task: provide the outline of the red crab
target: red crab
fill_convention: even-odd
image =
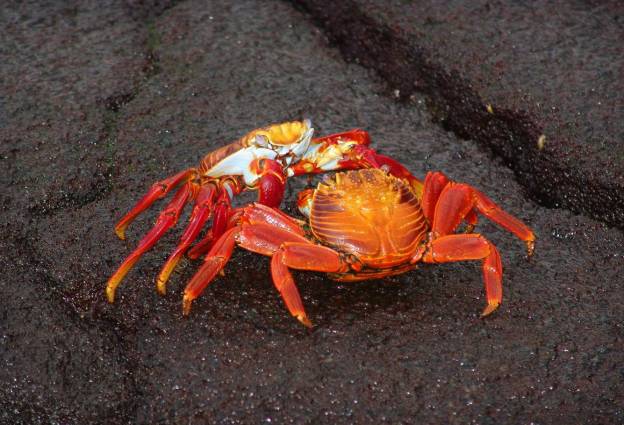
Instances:
[[[153,228],[142,238],[137,247],[124,261],[107,282],[106,292],[109,303],[114,301],[116,289],[126,274],[145,252],[152,248],[168,229],[175,225],[185,205],[193,203],[191,217],[178,245],[166,262],[156,280],[158,293],[165,294],[167,280],[182,256],[187,252],[208,220],[213,217],[212,227],[201,242],[188,252],[189,258],[197,258],[209,249],[213,241],[222,235],[230,218],[232,198],[244,190],[258,190],[258,203],[278,208],[282,200],[286,178],[291,176],[339,170],[383,167],[398,176],[417,183],[416,179],[399,163],[383,155],[378,154],[368,146],[370,139],[367,132],[356,129],[319,138],[312,138],[314,130],[308,120],[277,124],[254,130],[237,140],[206,155],[197,168],[190,168],[154,184],[145,196],[116,224],[115,231],[120,239],[125,239],[125,229],[139,214],[176,187],[181,187],[160,214]]]
[[[351,281],[379,278],[408,271],[421,262],[431,263],[481,259],[487,300],[482,316],[492,313],[502,301],[502,265],[496,247],[479,234],[469,233],[477,222],[478,212],[514,234],[526,243],[529,257],[534,250],[534,233],[520,221],[502,210],[484,194],[466,184],[451,182],[440,172],[428,173],[423,184],[398,163],[369,149],[367,132],[356,130],[311,140],[311,129],[308,121],[277,125],[254,131],[238,141],[206,156],[198,170],[190,169],[157,184],[116,227],[120,238],[127,224],[156,199],[163,196],[176,184],[185,183],[162,213],[154,227],[108,282],[107,293],[109,301],[113,302],[115,289],[129,269],[176,221],[184,205],[191,199],[196,199],[189,226],[156,281],[159,292],[164,293],[166,280],[180,257],[189,247],[214,210],[213,226],[204,239],[191,249],[188,256],[195,258],[208,251],[204,263],[184,290],[183,313],[188,314],[193,301],[227,264],[235,245],[271,257],[272,278],[290,313],[306,326],[311,326],[289,269],[324,271],[334,280]],[[299,195],[298,208],[308,219],[307,223],[291,217],[276,208],[282,199],[286,176],[346,169],[355,170],[340,173]],[[259,202],[246,207],[232,210],[230,206],[231,197],[245,189],[259,189]],[[467,223],[467,233],[453,234],[461,222]]]
[[[337,174],[313,190],[307,190],[299,194],[298,206],[301,212],[309,218],[307,223],[295,219],[276,209],[256,203],[239,210],[232,227],[219,238],[206,257],[204,263],[186,287],[183,300],[183,313],[188,314],[193,301],[225,266],[231,255],[235,245],[257,253],[271,257],[271,270],[272,278],[290,313],[306,326],[311,326],[289,269],[310,270],[329,273],[330,278],[340,281],[353,281],[371,279],[402,273],[417,267],[417,262],[436,263],[470,260],[481,260],[487,301],[482,317],[492,313],[502,302],[502,267],[499,254],[495,246],[481,235],[473,233],[453,234],[463,220],[471,226],[477,222],[476,211],[482,214],[511,232],[526,243],[529,256],[533,253],[535,237],[531,230],[520,221],[502,210],[482,193],[468,185],[449,181],[441,172],[431,172],[426,177],[421,197],[407,181],[379,169],[361,169]]]

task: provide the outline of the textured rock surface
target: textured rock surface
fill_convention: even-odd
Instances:
[[[624,419],[624,330],[622,326],[624,235],[603,223],[559,209],[547,209],[532,202],[505,163],[471,140],[461,140],[435,123],[426,99],[417,94],[402,103],[394,101],[393,89],[366,68],[346,62],[302,12],[283,2],[183,2],[71,3],[67,6],[10,3],[2,7],[2,90],[6,95],[0,109],[0,180],[2,184],[0,318],[0,423],[278,423],[621,423]],[[104,282],[151,224],[159,209],[150,211],[128,230],[128,242],[117,241],[112,226],[152,182],[194,163],[208,151],[262,124],[309,116],[320,134],[361,126],[369,130],[379,151],[402,160],[417,176],[437,168],[478,187],[534,228],[539,239],[534,260],[525,261],[522,244],[483,219],[478,229],[500,248],[505,270],[505,302],[498,312],[486,320],[477,318],[484,302],[479,265],[466,263],[429,267],[396,277],[350,285],[335,283],[316,273],[295,274],[315,329],[309,332],[288,316],[269,278],[267,259],[237,251],[226,271],[195,304],[190,319],[181,318],[181,291],[199,264],[185,260],[173,277],[167,297],[155,295],[153,279],[181,233],[181,224],[136,266],[120,287],[116,305],[105,304]],[[305,179],[289,183],[284,209],[292,212],[296,191],[305,185]]]
[[[538,1],[527,4],[514,1],[421,1],[417,2],[365,0],[344,1],[329,9],[322,0],[296,0],[297,4],[313,15],[347,57],[376,70],[396,89],[399,96],[406,98],[416,91],[427,93],[432,117],[461,137],[473,139],[503,158],[532,198],[547,206],[569,208],[624,229],[624,51],[623,6],[621,2]]]

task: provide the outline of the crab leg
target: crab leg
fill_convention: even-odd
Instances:
[[[295,220],[285,214],[261,204],[255,204],[244,209],[241,218],[241,224],[226,231],[216,242],[206,257],[204,263],[186,287],[183,300],[183,313],[188,316],[192,303],[226,265],[236,244],[250,251],[272,257],[271,266],[273,280],[290,313],[306,326],[310,327],[311,323],[307,317],[298,291],[288,268],[332,272],[344,272],[349,268],[340,257],[339,253],[329,248],[313,244],[304,237],[303,231]]]
[[[348,270],[348,266],[342,260],[339,253],[329,248],[311,243],[307,240],[305,243],[297,242],[291,242],[283,243],[279,249],[273,256],[271,262],[271,271],[274,284],[280,293],[291,315],[295,317],[306,327],[313,327],[305,312],[302,301],[289,268],[323,272],[343,272]]]
[[[435,209],[442,191],[449,183],[448,179],[442,172],[429,172],[426,176],[424,184],[424,189],[422,197],[421,204],[425,216],[432,224],[434,217]],[[465,231],[465,233],[471,233],[478,222],[478,218],[474,208],[467,213],[463,219],[467,224]]]
[[[432,204],[435,203],[432,224],[432,231],[440,236],[453,233],[462,220],[468,221],[469,226],[476,222],[475,210],[512,233],[525,242],[528,256],[533,254],[535,237],[531,229],[519,220],[504,211],[490,199],[478,190],[466,184],[447,182],[440,191],[440,187],[447,178],[440,172],[427,174],[423,199],[423,209],[426,215],[431,214]]]
[[[241,191],[240,185],[234,184],[232,180],[227,180],[221,185],[224,187],[217,200],[212,228],[199,243],[192,248],[189,252],[189,258],[193,259],[197,258],[209,250],[213,242],[219,238],[225,231],[235,225],[240,212],[231,210],[231,201],[232,197]],[[258,203],[271,207],[278,208],[282,201],[286,182],[286,178],[283,172],[282,166],[278,161],[262,158],[264,159],[254,160],[250,165],[250,172],[256,176],[258,195]]]
[[[459,234],[457,235],[449,235],[440,237],[429,242],[422,259],[425,263],[440,263],[461,261],[468,260],[483,260],[482,267],[487,301],[487,305],[482,313],[482,317],[486,316],[493,312],[502,303],[502,265],[500,256],[495,246],[480,235],[476,234]]]
[[[166,292],[166,283],[173,270],[190,245],[196,238],[203,226],[210,217],[212,210],[216,189],[214,184],[208,183],[200,187],[195,202],[188,225],[180,239],[179,244],[169,257],[156,280],[157,290],[163,296]]]
[[[470,186],[463,184],[455,183],[451,183],[446,185],[440,194],[435,207],[434,216],[432,224],[432,230],[435,234],[442,235],[447,235],[453,233],[461,222],[474,207],[474,199],[473,192]]]
[[[199,242],[194,246],[187,252],[187,257],[194,260],[207,253],[211,248],[215,240],[213,234],[212,229],[208,229],[205,235],[200,242]],[[226,229],[232,228],[236,226],[243,212],[243,208],[237,208],[230,211],[228,223]]]
[[[208,229],[204,237],[194,246],[188,251],[187,256],[191,259],[196,259],[209,251],[212,247],[214,242],[219,239],[219,236],[223,235],[226,230],[231,228],[235,225],[232,220],[231,202],[230,197],[227,191],[223,190],[217,196],[217,200],[215,204],[212,228]]]
[[[471,209],[467,214],[464,219],[464,221],[466,224],[464,232],[467,233],[472,233],[474,229],[478,222],[478,218],[477,214],[474,209]]]
[[[207,255],[203,264],[188,284],[184,292],[183,307],[183,314],[189,315],[191,304],[212,281],[228,262],[232,253],[235,243],[253,252],[268,256],[272,255],[284,241],[303,242],[307,241],[304,237],[281,228],[262,223],[254,224],[245,223],[228,230],[217,240]]]
[[[192,301],[199,296],[208,285],[225,266],[229,260],[233,251],[235,244],[235,233],[239,230],[236,227],[229,230],[222,235],[212,247],[203,264],[186,286],[183,298],[183,315],[189,315]]]
[[[228,225],[228,229],[237,225],[241,220],[243,216],[246,223],[251,224],[270,224],[299,235],[303,236],[305,234],[296,220],[281,211],[259,203],[255,203],[250,206],[235,209],[231,211]],[[187,256],[192,259],[198,258],[210,250],[210,246],[214,240],[210,229],[205,237],[188,252]]]
[[[108,300],[111,304],[114,300],[115,290],[123,278],[144,253],[153,247],[156,242],[164,235],[164,233],[176,223],[182,210],[190,198],[194,198],[197,193],[197,184],[189,181],[181,188],[178,191],[170,202],[160,214],[154,226],[143,238],[139,243],[136,248],[125,260],[111,277],[107,283],[106,292]]]
[[[219,238],[224,233],[227,228],[227,225],[231,208],[231,198],[229,194],[225,189],[219,195],[216,203],[212,227],[212,236],[215,240]]]
[[[526,225],[516,218],[503,210],[488,197],[479,191],[473,188],[474,193],[476,200],[476,207],[479,212],[502,227],[514,234],[526,243],[527,247],[527,255],[532,256],[534,249],[535,237],[532,231]]]
[[[192,260],[194,260],[207,253],[211,248],[213,244],[214,240],[212,232],[212,229],[208,229],[204,237],[187,252],[187,257]]]
[[[302,230],[300,222],[278,209],[269,207],[259,203],[255,203],[250,206],[244,208],[242,211],[245,221],[251,224],[269,224],[299,235],[304,237],[304,231]]]
[[[431,224],[433,223],[435,208],[441,193],[449,182],[448,178],[443,173],[437,172],[428,172],[425,178],[423,195],[422,196],[421,205],[424,214]]]
[[[151,206],[153,202],[163,197],[180,184],[194,178],[197,174],[196,168],[190,168],[161,181],[154,183],[146,195],[144,195],[128,213],[119,221],[115,227],[115,231],[118,237],[123,240],[125,239],[125,230],[132,221],[142,212]]]

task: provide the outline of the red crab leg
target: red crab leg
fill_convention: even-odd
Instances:
[[[325,272],[344,272],[349,268],[341,259],[339,253],[329,248],[311,243],[307,241],[305,243],[297,242],[291,242],[283,243],[280,248],[273,256],[271,262],[271,272],[274,284],[280,293],[291,315],[295,317],[306,327],[312,327],[312,324],[306,315],[300,295],[289,268]]]
[[[474,205],[474,201],[473,192],[470,186],[464,184],[450,183],[445,186],[436,203],[432,226],[432,230],[435,234],[442,235],[452,234],[460,223],[472,209]]]
[[[218,197],[215,208],[213,221],[212,228],[212,236],[215,240],[219,238],[224,233],[227,228],[227,224],[229,220],[229,216],[231,208],[231,198],[227,190],[222,190]]]
[[[188,181],[175,195],[168,205],[160,214],[154,226],[143,238],[139,243],[137,247],[125,260],[111,277],[107,283],[106,292],[108,300],[111,304],[114,300],[115,291],[122,279],[143,254],[147,251],[163,236],[166,231],[176,223],[182,210],[189,198],[193,198],[197,192],[197,184]]]
[[[427,263],[440,263],[461,261],[468,260],[483,260],[482,266],[487,302],[488,304],[482,312],[482,317],[486,316],[493,312],[501,304],[502,298],[502,263],[498,252],[495,246],[480,235],[476,234],[459,234],[443,236],[430,242],[429,243],[421,260]]]
[[[473,188],[476,199],[476,207],[479,212],[502,227],[514,234],[526,243],[527,247],[527,255],[532,256],[534,249],[535,237],[531,229],[522,222],[513,216],[503,210],[489,198],[484,194]]]
[[[206,257],[204,263],[188,284],[184,292],[183,307],[183,314],[189,315],[191,304],[212,281],[228,262],[236,242],[248,250],[270,257],[284,241],[303,242],[308,242],[303,236],[290,232],[284,229],[266,224],[244,224],[227,230],[215,243]]]
[[[204,237],[195,245],[187,252],[187,257],[193,260],[198,258],[202,255],[208,252],[212,246],[214,239],[212,233],[212,229],[208,229]]]
[[[271,207],[279,207],[283,198],[286,181],[283,171],[282,165],[277,161],[266,159],[262,159],[253,162],[249,167],[259,176],[258,185],[258,203]],[[239,186],[230,185],[230,191],[225,190],[219,195],[212,228],[199,243],[190,250],[188,256],[192,259],[197,258],[209,250],[213,242],[229,228],[235,225],[237,217],[235,212],[231,210],[231,203],[230,192],[234,195],[240,192]],[[230,184],[229,180],[223,184]]]
[[[304,232],[296,220],[281,211],[259,203],[255,203],[250,206],[235,209],[231,211],[229,221],[227,228],[231,228],[235,226],[242,220],[248,224],[269,224],[299,235],[304,236]],[[188,252],[187,256],[193,260],[208,252],[214,240],[210,229],[205,237]]]
[[[208,252],[217,238],[214,237],[213,228],[207,230],[205,236],[194,246],[188,251],[187,256],[191,259],[196,259]],[[227,211],[227,206],[220,208],[226,208],[225,212],[220,212],[214,215],[221,217],[216,221],[222,222],[225,218],[222,216],[227,214],[227,222],[223,231],[235,227],[243,211],[239,208]],[[219,228],[224,225],[218,224]]]
[[[444,235],[452,233],[462,220],[467,220],[470,226],[475,220],[472,214],[474,209],[512,233],[525,242],[529,256],[533,254],[535,236],[531,230],[522,222],[504,211],[491,200],[479,191],[468,185],[450,182],[446,185],[439,196],[435,208],[432,230],[435,234]]]
[[[198,192],[188,225],[181,237],[178,245],[162,268],[160,273],[156,280],[157,290],[163,296],[166,292],[166,283],[170,275],[179,261],[190,245],[194,241],[204,225],[209,218],[212,211],[216,189],[214,184],[209,183],[200,187]]]
[[[243,210],[243,215],[245,222],[252,224],[259,224],[263,223],[278,227],[288,231],[294,233],[304,236],[304,232],[296,220],[285,213],[275,208],[271,208],[265,205],[259,203],[255,203],[250,206],[245,207]]]
[[[474,208],[467,213],[467,214],[464,219],[466,225],[464,233],[472,233],[474,229],[478,222],[478,217],[476,212]]]
[[[424,215],[428,219],[430,223],[433,223],[435,208],[441,193],[449,182],[448,178],[442,172],[429,172],[426,176],[424,184],[424,188],[421,203]],[[464,220],[467,224],[465,231],[467,233],[471,233],[478,222],[478,218],[474,209],[471,209],[464,218]]]
[[[212,229],[208,229],[204,237],[194,246],[187,252],[187,258],[194,260],[205,254],[207,254],[210,250],[215,240]],[[240,214],[242,213],[240,209],[235,209],[230,212],[227,227],[226,225],[226,230],[230,229],[236,226],[240,218]]]
[[[188,251],[187,257],[194,260],[207,253],[211,248],[215,240],[212,229],[208,229],[205,235],[200,242],[199,242]],[[238,223],[243,212],[243,208],[238,208],[230,211],[229,216],[228,222],[226,226],[226,230],[235,227]]]
[[[183,298],[183,315],[189,315],[192,301],[199,296],[204,289],[212,282],[218,272],[222,270],[229,260],[233,251],[235,244],[235,235],[238,231],[237,226],[225,232],[215,243],[206,257],[203,264],[186,286]]]
[[[128,213],[119,221],[115,227],[115,231],[118,237],[123,240],[125,239],[125,230],[130,223],[143,211],[150,207],[154,201],[163,197],[174,188],[185,181],[194,178],[197,174],[196,168],[190,168],[166,179],[154,183],[146,195],[144,195]]]
[[[424,214],[431,224],[433,223],[435,208],[442,191],[449,181],[447,177],[443,173],[437,172],[428,172],[425,178],[423,195],[422,196],[421,205]]]

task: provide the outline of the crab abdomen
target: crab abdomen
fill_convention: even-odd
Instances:
[[[421,209],[419,201],[409,187],[400,180],[378,169],[363,169],[336,174],[332,180],[319,184],[314,194],[310,216],[310,223],[313,234],[322,242],[342,252],[354,255],[364,264],[373,268],[384,268],[393,267],[404,262],[412,255],[420,241],[429,229]]]

